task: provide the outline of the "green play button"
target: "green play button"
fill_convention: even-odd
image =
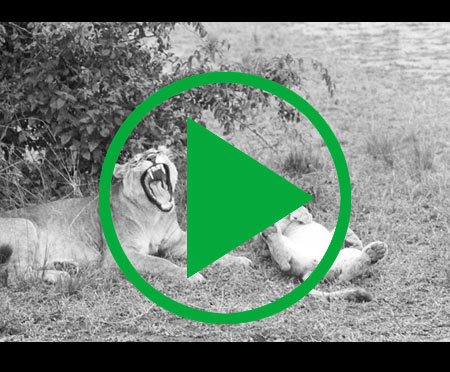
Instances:
[[[187,156],[187,276],[189,277],[201,270],[293,211],[312,200],[311,196],[192,120],[187,118],[188,143]]]
[[[105,239],[113,257],[124,274],[137,289],[150,300],[165,309],[181,317],[201,322],[217,324],[237,324],[259,320],[275,314],[294,304],[310,292],[324,277],[333,264],[342,247],[349,225],[351,210],[351,182],[345,156],[333,131],[319,113],[306,101],[295,92],[275,82],[259,76],[237,72],[212,72],[190,76],[174,82],[160,89],[145,100],[129,115],[114,137],[106,153],[99,184],[99,215]],[[122,247],[116,233],[111,211],[111,186],[114,169],[122,149],[133,130],[146,115],[165,101],[186,91],[210,84],[237,84],[250,86],[272,94],[290,104],[300,112],[314,125],[326,144],[336,169],[340,193],[339,213],[335,230],[329,247],[314,271],[303,283],[281,297],[254,309],[228,313],[206,311],[177,301],[159,291],[144,279],[129,260]],[[278,208],[282,196],[276,195],[273,188],[263,197],[264,209],[270,210],[269,202],[275,198]],[[219,218],[220,211],[210,209],[207,216]],[[207,201],[204,194],[202,202],[210,202],[213,207],[217,199]],[[240,208],[233,216],[243,213],[244,209]],[[208,174],[210,170],[204,170],[205,179]],[[266,185],[257,184],[256,189]],[[221,197],[227,195],[222,193]],[[218,240],[216,236],[214,243]]]

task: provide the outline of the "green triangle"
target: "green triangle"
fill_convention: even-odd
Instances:
[[[212,263],[301,206],[314,198],[255,160],[234,147],[194,121],[188,118],[187,123],[188,144],[187,155],[187,277],[191,276]]]

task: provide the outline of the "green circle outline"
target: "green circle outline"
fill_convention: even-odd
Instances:
[[[349,172],[343,151],[334,133],[319,113],[305,100],[297,94],[279,83],[255,75],[237,72],[211,72],[192,76],[173,82],[154,93],[138,106],[127,118],[117,132],[111,143],[104,160],[99,185],[99,216],[105,239],[113,257],[121,270],[131,283],[147,298],[168,311],[182,317],[200,322],[216,324],[233,324],[244,323],[259,320],[273,315],[284,310],[306,296],[320,281],[326,274],[334,262],[343,244],[350,221],[351,203],[351,189]],[[306,116],[320,134],[329,150],[337,172],[340,191],[340,206],[337,224],[330,244],[324,256],[312,274],[300,285],[282,297],[272,302],[254,309],[231,313],[219,313],[196,309],[176,301],[160,292],[143,279],[128,259],[121,246],[115,230],[112,218],[110,202],[110,191],[114,167],[117,162],[121,151],[131,133],[141,120],[152,110],[160,104],[174,96],[188,90],[202,86],[216,83],[231,83],[245,85],[266,91],[289,103]]]

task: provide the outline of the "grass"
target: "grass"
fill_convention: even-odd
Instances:
[[[282,170],[284,174],[291,175],[295,175],[299,176],[320,170],[322,167],[321,159],[316,150],[312,145],[298,145],[291,148],[283,162],[282,166]]]
[[[297,57],[312,57],[322,61],[336,80],[338,104],[329,98],[325,87],[310,80],[308,101],[323,115],[335,133],[347,158],[352,182],[352,206],[351,227],[365,243],[375,240],[384,240],[390,247],[389,256],[368,275],[351,285],[364,287],[374,295],[374,302],[360,304],[338,301],[327,303],[306,297],[286,310],[269,318],[247,324],[213,325],[183,319],[162,309],[145,298],[118,271],[104,272],[96,268],[84,268],[71,286],[53,286],[38,282],[19,282],[0,290],[0,341],[37,340],[182,341],[431,341],[450,338],[450,249],[448,243],[450,228],[450,173],[448,166],[450,159],[450,116],[445,88],[423,83],[405,75],[402,70],[366,68],[352,62],[351,57],[360,53],[357,43],[350,45],[332,33],[321,37],[301,31],[296,24],[222,24],[206,23],[207,29],[217,38],[227,37],[231,44],[230,53],[223,58],[242,60],[251,49],[269,56],[287,52]],[[250,270],[206,268],[207,281],[200,286],[189,287],[148,277],[150,283],[172,297],[192,306],[218,312],[241,311],[273,301],[297,286],[297,281],[280,273],[260,252],[260,246],[255,239],[236,250],[254,261],[255,267]],[[314,156],[294,141],[284,146],[279,141],[285,132],[281,124],[266,112],[257,118],[263,137],[278,149],[276,156],[248,131],[230,141],[307,191],[313,190],[316,197],[311,206],[314,218],[330,228],[334,227],[339,209],[339,190],[333,165],[325,149],[318,142]],[[199,43],[194,35],[180,28],[174,43],[178,54]],[[182,177],[178,198],[181,203],[185,200]],[[313,172],[307,172],[310,161],[317,162]],[[323,286],[324,290],[338,289],[344,285]],[[180,220],[185,226],[185,212],[180,208]]]
[[[379,159],[383,161],[388,167],[393,168],[396,155],[396,146],[395,139],[384,133],[381,134],[374,131],[367,136],[366,141],[366,147],[367,151],[375,160]]]

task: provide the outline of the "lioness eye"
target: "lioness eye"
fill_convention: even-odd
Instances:
[[[156,153],[152,153],[147,156],[147,160],[153,161],[154,162],[156,158],[157,154]]]

